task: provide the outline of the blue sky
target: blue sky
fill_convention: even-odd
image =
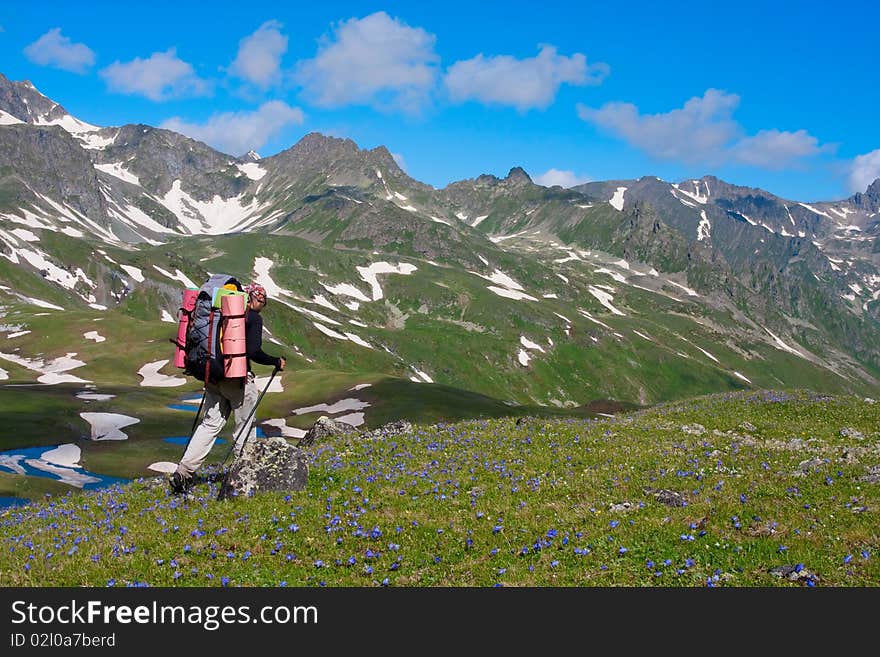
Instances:
[[[567,186],[590,180],[617,180],[652,175],[674,182],[711,173],[733,184],[759,187],[794,201],[836,200],[862,190],[880,174],[880,47],[874,34],[880,11],[874,3],[854,2],[608,2],[381,2],[194,3],[153,1],[4,3],[0,10],[0,71],[13,81],[27,80],[82,121],[102,126],[142,123],[176,130],[235,156],[253,148],[264,157],[288,148],[310,131],[353,139],[362,149],[385,145],[409,175],[436,188],[485,173],[504,177],[512,166],[522,166],[536,182]]]

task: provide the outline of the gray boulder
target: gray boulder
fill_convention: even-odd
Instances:
[[[681,426],[681,431],[688,434],[695,435],[702,435],[707,431],[703,425],[696,423],[693,424],[685,425]]]
[[[656,500],[668,506],[679,507],[683,507],[688,505],[686,498],[681,494],[676,491],[665,489],[659,489],[647,487],[643,489],[645,493],[654,496]]]
[[[398,435],[410,434],[413,430],[412,424],[406,420],[397,420],[386,424],[376,429],[361,434],[361,438],[380,438]]]
[[[843,437],[849,437],[853,438],[857,440],[864,440],[864,436],[862,432],[850,427],[846,427],[839,430],[839,435]]]
[[[218,499],[225,499],[240,495],[250,496],[260,492],[275,491],[296,491],[305,489],[308,476],[308,463],[304,452],[280,437],[270,437],[263,439],[255,439],[247,442],[242,453],[232,464],[222,479]]]
[[[321,441],[327,437],[352,433],[356,433],[357,429],[352,425],[332,419],[326,416],[320,416],[306,434],[299,441],[297,445],[301,447],[307,447],[312,445],[317,441]]]
[[[774,567],[768,570],[771,575],[787,579],[794,582],[804,583],[808,585],[818,583],[820,580],[819,576],[806,570],[801,564],[796,565],[784,565]]]

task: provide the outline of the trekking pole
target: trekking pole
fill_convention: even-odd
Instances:
[[[259,404],[272,382],[277,372],[280,371],[278,366],[275,366],[267,384],[257,399],[247,418],[246,419],[239,430],[238,435],[236,435],[226,455],[220,465],[222,467],[232,452],[238,440],[241,436],[243,431],[247,428],[249,423],[255,412]],[[242,449],[239,453],[243,450],[249,436],[245,436],[245,439],[242,445]]]

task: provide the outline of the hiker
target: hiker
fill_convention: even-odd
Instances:
[[[245,285],[244,291],[249,294],[245,320],[245,342],[247,354],[247,375],[243,378],[222,379],[215,383],[205,382],[205,415],[193,434],[182,458],[168,480],[172,493],[177,494],[184,492],[194,484],[194,475],[209,453],[216,438],[227,422],[230,412],[234,413],[234,425],[233,436],[237,438],[234,448],[235,457],[239,456],[250,433],[255,433],[253,411],[259,395],[251,365],[252,361],[262,365],[274,366],[277,371],[283,371],[286,364],[286,358],[269,355],[262,350],[263,319],[260,314],[267,303],[267,292],[260,284]]]

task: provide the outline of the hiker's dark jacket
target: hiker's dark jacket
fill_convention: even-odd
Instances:
[[[247,356],[247,370],[252,372],[251,363],[252,360],[259,364],[280,368],[281,364],[280,358],[268,355],[262,349],[263,320],[260,313],[251,311],[249,308],[246,313],[245,324]]]

